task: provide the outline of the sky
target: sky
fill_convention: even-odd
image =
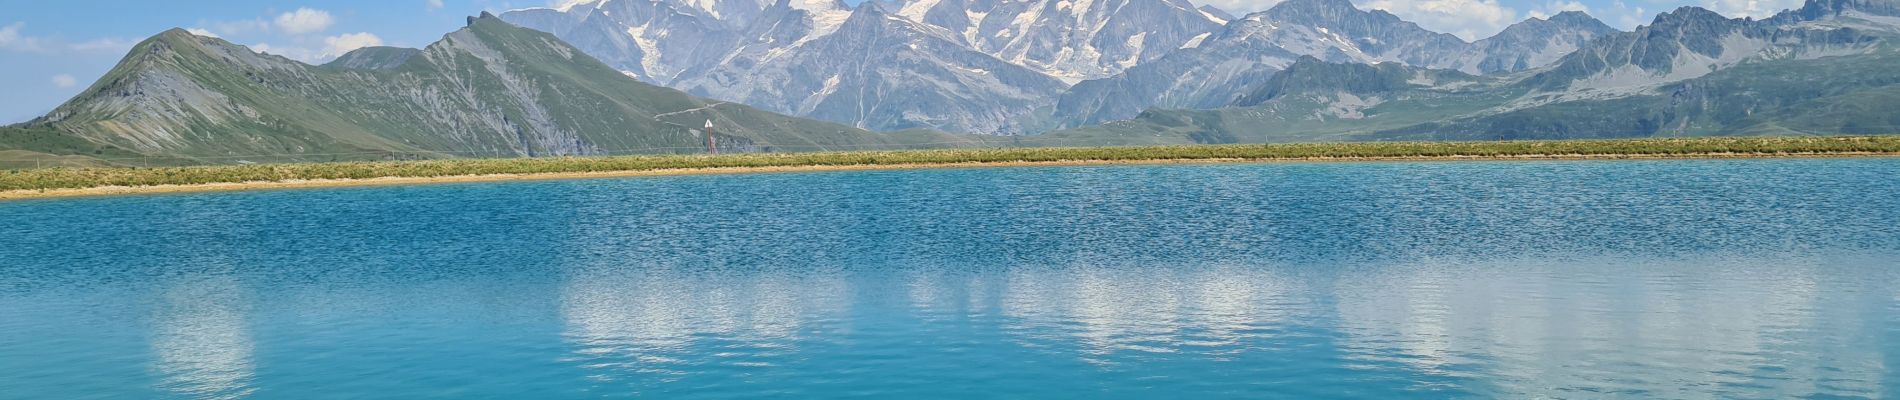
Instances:
[[[101,0],[81,2],[38,0],[0,0],[0,85],[8,94],[0,97],[0,123],[20,122],[43,114],[78,93],[111,68],[139,41],[173,27],[216,36],[260,51],[318,64],[357,47],[381,45],[421,48],[463,25],[465,16],[519,8],[554,5],[568,0]],[[1384,9],[1433,30],[1450,33],[1472,40],[1486,37],[1517,21],[1569,10],[1584,10],[1613,26],[1627,30],[1652,19],[1658,13],[1689,5],[1706,7],[1732,17],[1764,17],[1800,5],[1801,0],[1353,0],[1363,8]],[[1281,0],[1189,0],[1219,7],[1238,15],[1269,8]]]

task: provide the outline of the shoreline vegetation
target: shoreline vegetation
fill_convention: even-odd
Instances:
[[[0,171],[0,200],[133,194],[380,185],[705,174],[972,167],[1294,161],[1364,161],[1726,158],[1870,156],[1900,156],[1900,136],[1860,136],[1856,137],[1741,137],[1670,139],[1457,142],[1371,142],[1351,143],[1198,145],[1139,147],[963,149],[813,153],[759,153],[720,155],[680,155],[432,160],[406,161],[167,167],[56,168]]]

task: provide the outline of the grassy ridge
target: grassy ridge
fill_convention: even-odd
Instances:
[[[1223,145],[1136,147],[967,149],[858,152],[743,154],[711,156],[687,155],[443,160],[142,168],[61,168],[0,171],[0,190],[29,190],[115,186],[140,186],[326,179],[360,179],[386,177],[433,177],[470,175],[599,172],[710,168],[935,164],[1017,162],[1187,160],[1228,159],[1256,160],[1421,158],[1442,157],[1598,156],[1613,155],[1650,156],[1852,154],[1900,154],[1900,136],[1852,137],[1720,138],[1562,141],[1451,142],[1392,142],[1317,144]]]

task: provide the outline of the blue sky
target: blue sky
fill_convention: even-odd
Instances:
[[[79,92],[113,66],[134,43],[173,26],[218,36],[254,49],[315,63],[362,45],[421,47],[464,24],[463,17],[477,13],[547,5],[571,0],[249,0],[207,1],[100,0],[81,2],[26,0],[0,0],[0,83],[9,93],[0,98],[0,123],[23,121],[47,111]],[[1385,9],[1429,28],[1478,39],[1522,19],[1568,10],[1586,10],[1613,26],[1626,29],[1648,21],[1656,13],[1687,5],[1704,6],[1731,16],[1765,16],[1800,4],[1800,0],[1353,0],[1363,7]],[[1280,0],[1190,0],[1225,8],[1238,14],[1265,9]]]

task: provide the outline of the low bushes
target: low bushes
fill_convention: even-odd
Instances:
[[[1215,145],[1076,148],[1014,148],[809,153],[765,153],[722,155],[687,155],[441,160],[136,168],[60,168],[0,171],[0,190],[15,190],[326,179],[359,179],[383,177],[429,177],[467,175],[562,173],[741,167],[825,166],[1071,161],[1123,161],[1225,159],[1263,160],[1385,158],[1568,156],[1617,155],[1644,156],[1855,154],[1900,154],[1900,136],[1867,137],[1771,137],[1556,141],[1446,142],[1380,142],[1356,143]]]

